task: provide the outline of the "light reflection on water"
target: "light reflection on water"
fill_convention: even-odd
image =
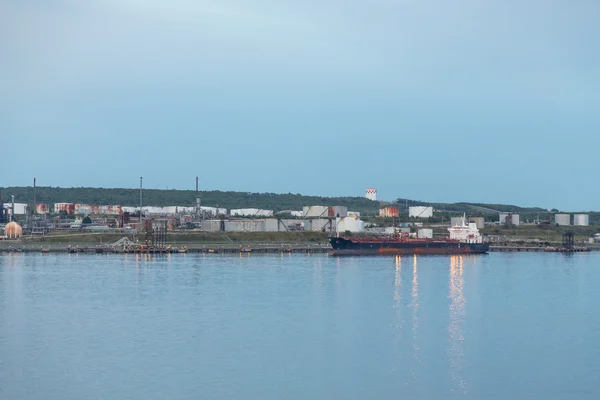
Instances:
[[[464,283],[463,274],[463,256],[450,256],[449,290],[451,302],[449,310],[450,316],[448,329],[449,335],[450,371],[452,379],[457,387],[457,390],[466,395],[469,383],[463,377],[464,338],[462,325],[465,318],[465,299],[463,293],[463,287]]]

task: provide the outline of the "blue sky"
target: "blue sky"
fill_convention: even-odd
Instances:
[[[363,195],[366,187],[376,187],[382,199],[402,197],[433,201],[466,201],[517,204],[569,210],[599,210],[600,187],[596,182],[600,118],[600,3],[592,0],[485,0],[380,0],[364,1],[268,0],[199,0],[11,1],[0,2],[0,138],[3,144],[0,186],[29,185],[35,175],[40,185],[61,186],[136,187],[140,175],[151,188],[192,188],[197,174],[204,189],[299,193],[319,195]]]

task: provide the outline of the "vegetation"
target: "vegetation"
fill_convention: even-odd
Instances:
[[[303,206],[321,205],[326,206],[345,206],[354,211],[376,214],[380,207],[379,202],[372,201],[362,197],[330,197],[308,196],[290,193],[284,194],[223,191],[200,191],[202,205],[229,209],[244,208],[259,208],[277,211],[290,210],[301,210]],[[139,205],[139,189],[74,188],[42,187],[37,187],[36,199],[38,203],[46,203],[51,204],[60,202],[103,205],[111,205],[134,206]],[[170,190],[144,189],[143,194],[143,204],[158,206],[194,206],[196,195],[194,190]],[[5,199],[11,195],[15,195],[16,202],[33,204],[33,187],[10,187],[1,189]]]
[[[372,201],[362,197],[331,197],[309,196],[289,193],[285,194],[223,191],[200,191],[202,205],[229,209],[244,208],[257,208],[273,210],[277,212],[288,210],[301,210],[303,206],[321,205],[326,206],[346,206],[351,211],[359,211],[363,217],[376,216],[380,207],[387,205],[398,206],[401,212],[400,221],[409,221],[406,206],[431,206],[437,211],[429,222],[448,222],[450,217],[465,213],[469,216],[484,216],[493,221],[499,212],[508,212],[519,213],[522,222],[539,219],[553,222],[552,214],[559,210],[548,210],[538,207],[523,207],[512,205],[459,202],[460,203],[434,203],[400,198],[391,203]],[[139,206],[139,189],[101,188],[82,188],[37,187],[37,202],[51,204],[59,202],[105,205]],[[192,190],[171,190],[143,189],[143,203],[147,205],[160,206],[191,206],[195,204],[196,193]],[[13,194],[16,202],[33,204],[33,187],[10,187],[1,189],[5,201]],[[600,223],[600,213],[590,213],[590,224]]]

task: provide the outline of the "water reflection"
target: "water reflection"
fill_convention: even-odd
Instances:
[[[393,298],[394,296],[394,307],[396,311],[397,316],[400,317],[401,303],[401,292],[402,278],[401,274],[402,270],[402,261],[400,256],[395,256],[395,265],[396,269],[395,274],[394,293]],[[396,326],[398,329],[398,324]]]
[[[450,373],[456,390],[466,394],[468,383],[464,378],[464,367],[463,363],[464,357],[464,330],[463,322],[465,318],[465,305],[466,301],[463,292],[464,279],[463,274],[463,256],[450,256],[450,263],[449,286],[450,300],[449,313],[450,320],[448,328],[449,333]]]
[[[415,367],[421,363],[420,356],[420,350],[417,344],[419,323],[418,316],[419,303],[418,298],[418,270],[417,268],[418,264],[417,257],[416,253],[413,257],[413,268],[412,291],[412,295],[411,308],[413,312],[412,319],[412,323],[413,339],[412,343],[413,351],[413,357],[414,361],[412,370],[413,378],[417,379]]]

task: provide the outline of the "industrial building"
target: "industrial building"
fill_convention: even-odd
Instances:
[[[499,224],[501,225],[520,226],[520,216],[519,214],[509,213],[500,213],[499,216]]]
[[[24,203],[14,203],[14,215],[23,215],[27,214],[28,209],[28,205]],[[12,210],[13,205],[12,203],[8,203],[3,205],[4,208],[7,216],[11,218],[13,214],[13,208]]]
[[[556,225],[565,226],[570,226],[571,224],[571,215],[569,214],[555,214],[555,223]]]
[[[416,206],[412,207],[409,207],[409,217],[420,218],[429,218],[433,217],[433,207],[429,206]]]

